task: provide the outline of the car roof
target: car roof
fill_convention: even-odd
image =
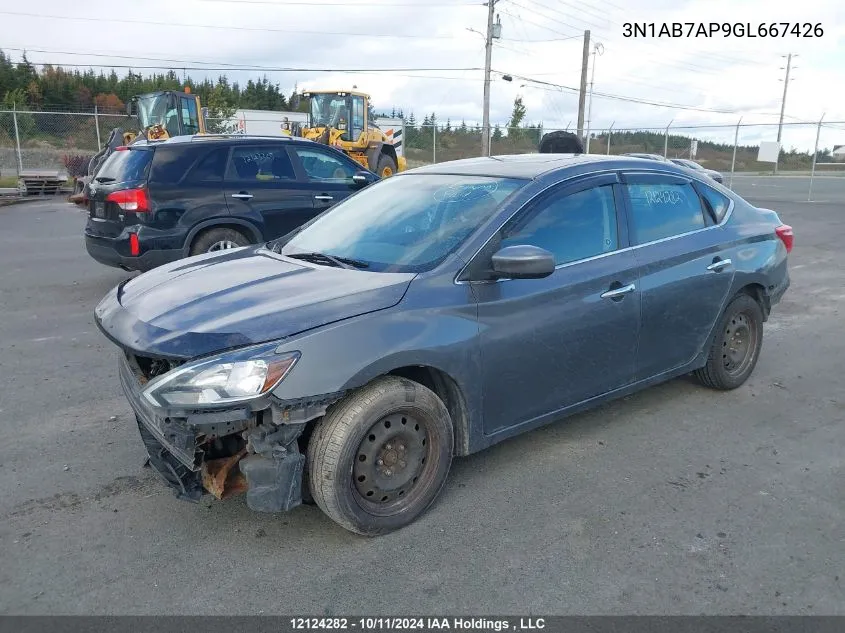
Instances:
[[[662,156],[658,154],[649,153],[641,152],[632,152],[628,153],[621,154],[624,156],[639,157],[645,158],[645,157],[649,158],[653,160],[666,161],[667,159]]]
[[[593,164],[603,169],[635,168],[647,165],[653,169],[656,161],[640,158],[615,155],[610,156],[593,154],[544,154],[534,153],[462,159],[418,167],[403,173],[457,175],[533,179],[549,172]],[[660,168],[670,171],[678,168],[668,162],[660,162]]]
[[[234,142],[247,141],[288,142],[292,143],[311,144],[315,142],[311,140],[298,137],[294,137],[283,135],[259,135],[237,134],[198,134],[194,135],[183,135],[171,137],[162,141],[141,139],[132,144],[135,146],[146,146],[153,147],[165,145],[177,145],[196,142],[213,142],[236,141]]]

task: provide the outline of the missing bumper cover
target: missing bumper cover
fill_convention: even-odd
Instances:
[[[255,429],[245,434],[248,449],[256,453],[243,459],[239,465],[248,483],[247,504],[250,509],[260,512],[278,512],[290,510],[302,503],[302,475],[304,467],[305,457],[299,450],[298,439],[305,428],[305,424],[291,424],[268,429]]]

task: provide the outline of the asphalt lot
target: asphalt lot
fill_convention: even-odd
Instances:
[[[766,326],[762,357],[749,384],[731,393],[715,393],[682,378],[457,461],[441,498],[421,520],[402,531],[377,539],[356,538],[310,506],[280,516],[253,514],[241,499],[193,505],[176,500],[143,463],[144,451],[117,382],[115,351],[94,326],[91,312],[100,298],[129,273],[100,266],[88,257],[81,240],[84,214],[65,202],[36,202],[0,208],[0,427],[0,612],[7,614],[412,614],[845,614],[845,387],[845,342],[840,311],[845,307],[845,178],[817,180],[818,203],[806,204],[806,179],[736,178],[734,187],[753,201],[776,209],[795,228],[796,246],[791,259],[793,286]]]

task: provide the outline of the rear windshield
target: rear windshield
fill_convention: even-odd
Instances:
[[[116,151],[109,156],[97,174],[96,179],[101,182],[127,182],[145,180],[154,152],[150,149],[132,148],[132,149]]]

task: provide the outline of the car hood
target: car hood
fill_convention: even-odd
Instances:
[[[248,247],[185,259],[151,270],[117,286],[95,308],[95,318],[100,329],[118,345],[143,355],[188,359],[235,347],[279,339],[340,320],[395,306],[402,298],[415,274],[378,273],[323,266],[285,258],[261,248]]]

